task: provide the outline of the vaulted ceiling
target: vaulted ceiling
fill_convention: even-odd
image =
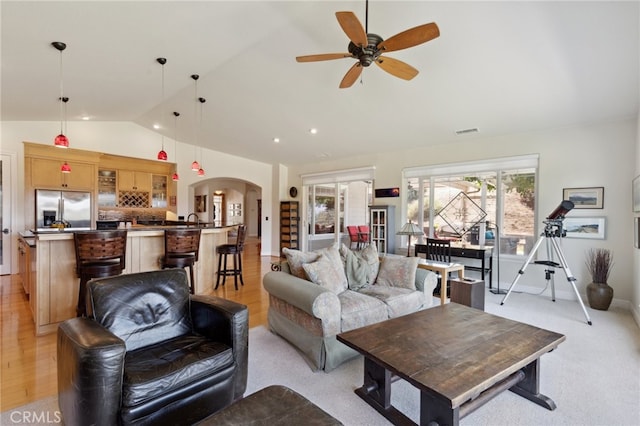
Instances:
[[[158,122],[167,138],[175,135],[173,111],[179,111],[177,140],[260,161],[285,164],[306,163],[356,154],[369,150],[388,151],[512,133],[637,116],[639,97],[639,2],[512,2],[370,1],[367,30],[387,38],[406,29],[429,22],[437,22],[441,36],[423,45],[387,54],[421,71],[411,82],[399,79],[374,66],[364,69],[361,79],[348,89],[337,88],[343,76],[355,61],[351,58],[311,63],[296,63],[296,55],[347,52],[348,39],[336,21],[335,11],[353,11],[365,24],[365,1],[67,1],[1,1],[2,121],[59,121],[60,54],[49,43],[60,40],[68,45],[62,55],[64,92],[69,98],[67,120],[126,121],[151,129]],[[190,74],[199,74],[197,95],[206,99],[201,109],[195,98],[195,85]],[[162,68],[155,60],[159,57],[168,58],[164,70],[164,103],[162,95]],[[456,136],[456,131],[476,127],[480,132]],[[202,124],[196,117],[202,112]]]

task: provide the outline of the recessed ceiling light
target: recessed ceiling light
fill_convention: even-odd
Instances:
[[[318,130],[315,128],[311,128],[309,131],[310,134],[317,134]]]
[[[86,121],[90,120],[91,117],[87,115],[84,115],[80,118],[84,121]]]
[[[159,124],[155,124],[154,123],[153,128],[157,130],[160,129],[160,125]]]
[[[280,138],[276,137],[274,137],[273,140],[274,143],[278,143],[280,142]]]

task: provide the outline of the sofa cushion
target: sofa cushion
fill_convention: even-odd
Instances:
[[[380,263],[377,250],[375,244],[370,244],[363,249],[354,251],[349,248],[343,243],[340,247],[340,255],[343,262],[349,288],[352,290],[357,290],[362,287],[374,283],[377,277]]]
[[[347,279],[341,263],[336,264],[335,260],[332,261],[326,254],[322,254],[315,262],[303,264],[302,267],[311,281],[331,291],[336,294],[339,294],[347,289]]]
[[[302,266],[305,264],[315,262],[323,253],[333,262],[342,266],[342,262],[340,258],[339,247],[339,243],[335,243],[329,247],[328,247],[314,251],[305,252],[298,250],[286,248],[283,248],[283,252],[288,262],[291,274],[303,279],[308,280],[308,277]]]
[[[379,285],[391,287],[400,287],[412,290],[416,290],[415,279],[417,266],[420,259],[417,257],[385,256],[381,263],[379,272],[376,280],[375,285]]]
[[[424,306],[426,298],[423,292],[416,291],[399,287],[391,287],[376,285],[373,285],[360,288],[359,293],[376,298],[386,304],[389,318],[393,318],[415,312]]]
[[[204,378],[229,367],[233,366],[234,361],[232,348],[223,343],[212,341],[204,337],[196,335],[179,337],[137,350],[131,351],[126,354],[123,382],[122,404],[127,407],[131,407],[160,396],[164,394],[200,381]]]
[[[386,305],[381,301],[376,298],[368,296],[364,294],[350,290],[346,290],[338,295],[341,306],[341,331],[344,332],[388,319],[388,313]]]

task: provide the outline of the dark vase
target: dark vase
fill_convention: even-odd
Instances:
[[[609,307],[612,301],[614,291],[612,287],[605,283],[593,283],[593,282],[587,285],[587,296],[589,304],[593,309],[602,310],[608,310]]]

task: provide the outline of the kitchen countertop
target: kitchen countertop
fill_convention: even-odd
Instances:
[[[184,229],[199,228],[203,230],[224,229],[233,227],[238,225],[210,226],[176,225],[132,225],[131,227],[125,228],[128,231],[136,232],[137,231],[149,231],[171,229]],[[92,231],[96,230],[95,228],[89,229],[63,228],[56,228],[44,229],[40,228],[25,231],[18,233],[25,238],[32,238],[40,234],[53,234],[66,233],[64,234],[72,233],[76,231]]]

